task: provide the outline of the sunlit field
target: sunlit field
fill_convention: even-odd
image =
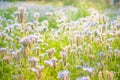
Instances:
[[[29,2],[30,1],[19,2],[10,0],[10,2],[0,2],[0,80],[120,80],[120,9],[118,3],[117,5],[109,4],[109,0],[103,1],[105,0],[97,0],[99,1],[91,0],[73,0],[71,3],[71,0],[56,1],[56,0],[39,1],[35,1]]]

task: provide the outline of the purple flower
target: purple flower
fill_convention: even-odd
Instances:
[[[58,78],[64,80],[69,80],[69,76],[70,72],[67,70],[62,70],[64,71],[59,71],[58,74]]]
[[[91,79],[87,76],[82,76],[84,77],[80,77],[75,80],[89,80]]]
[[[91,73],[94,72],[94,68],[90,67],[83,67],[83,70]]]

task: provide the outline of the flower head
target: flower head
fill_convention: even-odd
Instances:
[[[94,72],[94,68],[90,67],[83,67],[83,70],[88,72],[93,73]]]
[[[91,79],[87,76],[82,76],[84,77],[80,77],[75,80],[89,80]]]
[[[62,70],[64,71],[59,71],[58,74],[58,78],[64,80],[70,80],[69,77],[70,72],[67,70]]]

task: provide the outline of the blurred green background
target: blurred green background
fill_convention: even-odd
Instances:
[[[110,5],[111,1],[114,1],[112,0],[0,0],[3,1],[15,2],[20,1],[35,1],[33,2],[38,1],[49,3],[49,2],[52,3],[56,3],[60,2],[64,4],[65,5],[72,5],[77,6],[81,3],[85,3],[88,4],[92,3],[92,5],[96,5],[101,4],[99,5],[104,6],[108,5],[106,6]]]

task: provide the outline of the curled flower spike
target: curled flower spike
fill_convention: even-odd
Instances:
[[[18,10],[17,14],[18,22],[23,23],[26,21],[26,9],[24,7],[20,7]]]
[[[67,53],[65,52],[60,52],[61,56],[63,57],[67,57]]]
[[[11,54],[13,59],[18,60],[19,60],[19,57],[17,51],[11,51],[10,54]]]
[[[32,43],[37,41],[39,37],[39,36],[34,35],[30,35],[28,36],[27,36],[23,38],[19,41],[23,46],[28,46],[29,44],[29,47]]]
[[[65,52],[60,52],[62,59],[63,65],[65,66],[67,62],[67,53]]]
[[[2,59],[5,55],[6,53],[7,55],[8,49],[6,48],[0,48],[0,57],[2,57]]]
[[[39,61],[39,59],[34,57],[30,57],[32,58],[29,58],[29,61],[32,67],[35,67],[37,62]]]
[[[83,39],[81,35],[76,35],[76,42],[78,47],[81,43],[82,39]]]
[[[38,70],[37,76],[38,80],[41,80],[43,70],[44,66],[36,65],[36,69]]]
[[[47,50],[46,53],[48,53],[49,58],[52,58],[52,56],[56,51],[56,49],[55,48],[51,48]]]
[[[56,68],[57,66],[56,61],[58,60],[55,58],[55,57],[51,59],[53,60],[51,60],[53,64],[53,67]]]

